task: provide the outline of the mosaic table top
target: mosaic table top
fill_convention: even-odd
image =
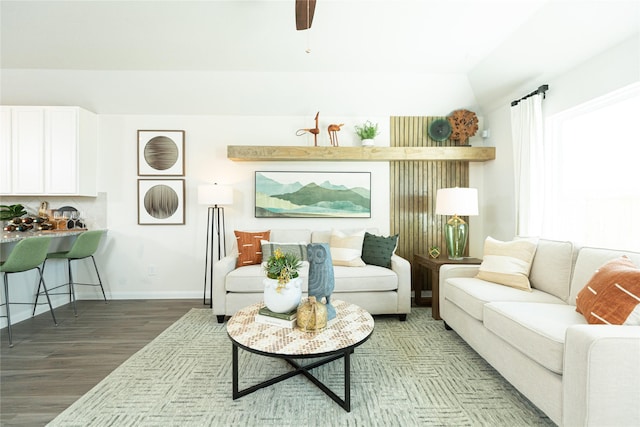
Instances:
[[[337,317],[328,322],[326,329],[315,332],[305,332],[298,328],[292,329],[255,322],[255,316],[264,303],[254,304],[238,311],[227,321],[227,332],[231,339],[240,345],[256,351],[287,356],[310,356],[337,351],[361,343],[370,336],[374,328],[374,320],[368,312],[356,305],[338,300],[332,300],[332,304],[336,309]]]

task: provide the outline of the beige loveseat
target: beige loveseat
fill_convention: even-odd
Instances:
[[[478,279],[479,266],[457,265],[444,265],[440,271],[440,305],[442,319],[505,378],[559,426],[640,426],[640,326],[588,324],[584,316],[576,311],[576,297],[597,270],[609,261],[626,254],[636,266],[640,266],[640,254],[628,252],[591,248],[578,248],[570,242],[539,240],[529,277],[533,291],[529,292]]]
[[[397,314],[401,320],[405,320],[411,309],[411,268],[409,262],[394,253],[391,257],[391,269],[375,265],[367,265],[363,267],[334,266],[335,286],[332,298],[341,300],[358,305],[372,314]],[[262,265],[258,264],[236,267],[238,252],[235,242],[230,254],[214,264],[212,300],[213,311],[220,323],[240,309],[263,300],[264,287],[263,282],[265,275]],[[269,240],[275,242],[314,243],[330,243],[331,230],[318,231],[287,229],[271,229]],[[307,295],[308,283],[308,263],[304,262],[300,274],[303,280],[303,298]],[[375,235],[376,230],[367,230]]]

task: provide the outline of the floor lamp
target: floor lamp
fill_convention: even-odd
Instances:
[[[200,185],[198,188],[198,204],[208,205],[207,231],[205,260],[204,289],[203,304],[206,305],[207,281],[209,281],[210,295],[210,308],[212,308],[213,294],[213,275],[214,253],[214,243],[217,242],[217,261],[226,255],[226,245],[225,228],[224,207],[221,205],[228,205],[232,203],[233,199],[233,190],[230,186],[219,185],[215,183],[211,185]]]
[[[435,213],[439,215],[453,215],[444,226],[444,233],[448,254],[448,258],[452,260],[459,260],[463,259],[468,237],[468,224],[459,216],[467,216],[478,215],[478,202],[477,189],[473,188],[462,188],[456,187],[437,190]]]

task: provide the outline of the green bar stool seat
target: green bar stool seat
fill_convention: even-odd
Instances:
[[[40,265],[44,263],[51,240],[51,237],[29,237],[19,241],[10,253],[6,261],[0,264],[0,272],[2,272],[4,281],[4,294],[5,302],[1,303],[0,306],[6,306],[6,315],[2,316],[7,318],[9,342],[10,347],[13,347],[10,314],[10,304],[31,304],[31,302],[11,302],[9,299],[9,284],[8,277],[10,274],[21,273],[37,269],[39,274],[38,294],[42,288],[47,300],[55,326],[57,323],[43,275],[44,267],[41,270]]]
[[[77,312],[75,290],[75,285],[100,287],[105,302],[107,302],[106,296],[102,282],[94,256],[105,230],[94,230],[84,232],[78,235],[73,245],[69,251],[49,253],[46,257],[43,266],[43,272],[47,261],[54,259],[67,259],[68,281],[69,282],[50,288],[52,290],[67,286],[69,287],[69,294],[72,304],[75,316],[77,316]],[[74,281],[71,265],[71,262],[85,259],[91,258],[97,277],[98,283],[80,283]],[[42,292],[37,292],[35,305],[38,303],[38,298]],[[53,293],[50,295],[58,295]]]

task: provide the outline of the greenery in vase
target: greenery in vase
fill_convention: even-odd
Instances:
[[[367,139],[373,139],[380,133],[378,129],[378,123],[374,124],[370,121],[367,121],[361,126],[356,125],[355,128],[357,134],[362,140]]]
[[[13,205],[0,205],[0,220],[2,221],[9,220],[20,217],[27,214],[27,211],[25,210],[23,205],[19,204]]]
[[[301,260],[295,255],[291,253],[283,253],[279,248],[274,251],[273,255],[269,257],[264,267],[267,277],[271,279],[278,279],[279,288],[290,281],[290,280],[299,276],[298,271],[302,265]]]

